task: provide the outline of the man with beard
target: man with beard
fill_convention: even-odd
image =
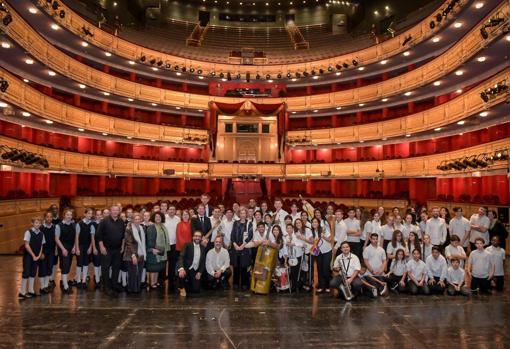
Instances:
[[[195,231],[193,235],[193,241],[185,244],[183,250],[181,251],[177,265],[178,275],[178,288],[182,297],[186,297],[187,292],[194,293],[200,292],[201,279],[205,268],[205,247],[201,244],[202,238],[202,233],[199,231]]]

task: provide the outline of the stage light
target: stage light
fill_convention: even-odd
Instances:
[[[110,57],[113,55],[109,52],[106,51],[104,52],[105,56]]]
[[[153,65],[156,63],[156,59],[155,58],[151,58],[149,62],[152,66]]]
[[[140,60],[141,62],[145,62],[146,60],[146,56],[144,55],[142,56],[141,56]]]
[[[260,74],[257,73],[256,76],[256,80],[260,80],[261,77]]]
[[[60,10],[59,15],[60,18],[63,19],[64,19],[66,14],[64,10]]]
[[[7,49],[11,47],[11,45],[9,43],[4,41],[4,42],[1,43],[1,47]]]
[[[485,62],[486,61],[486,57],[484,56],[482,56],[476,59],[478,60],[476,61],[481,62]]]
[[[281,79],[282,78],[282,74],[280,72],[277,76],[278,79]]]
[[[352,62],[353,66],[358,66],[359,62],[357,60],[353,59]]]
[[[335,67],[337,70],[341,70],[342,68],[343,67],[339,64],[336,64]]]
[[[379,63],[383,65],[387,64],[388,61],[387,60],[383,60]]]
[[[289,71],[286,76],[287,76],[288,79],[292,78],[292,75]]]
[[[457,70],[455,73],[455,75],[460,76],[461,76],[465,73],[461,70]]]
[[[211,71],[213,72],[210,72],[210,76],[213,77],[216,75],[215,71]]]
[[[345,69],[349,68],[349,64],[348,64],[344,62],[342,65],[344,69]]]
[[[174,71],[177,71],[181,68],[177,65],[174,66]]]
[[[13,20],[11,14],[7,14],[7,15],[3,17],[2,22],[4,26],[8,26],[12,21]]]
[[[433,130],[437,132],[442,130],[442,128],[440,127],[438,127]]]
[[[441,13],[437,13],[439,14],[436,14],[436,20],[439,24],[441,22],[443,17]]]
[[[432,40],[433,43],[436,43],[440,41],[440,38],[438,37],[434,37]]]
[[[312,76],[316,75],[316,71],[314,70],[312,70],[311,73]]]
[[[86,87],[86,85],[82,84],[80,84],[78,85],[80,89],[85,89]]]
[[[102,93],[106,96],[110,96],[110,93],[108,92],[104,92]]]
[[[454,24],[454,28],[461,28],[463,24],[462,22],[455,22]]]
[[[459,125],[464,125],[465,123],[465,121],[463,120],[459,121],[456,123]]]
[[[484,5],[484,3],[482,2],[478,2],[475,4],[475,8],[477,9],[481,9]]]
[[[486,103],[489,102],[489,97],[485,91],[484,91],[480,93],[480,96],[482,100]]]
[[[32,14],[36,14],[38,12],[36,8],[32,7],[31,7],[27,10]]]
[[[133,65],[137,64],[133,61],[131,60],[127,62],[129,63],[127,64]]]
[[[156,67],[152,67],[151,68],[153,71],[157,71],[160,70]]]
[[[57,1],[53,1],[52,5],[52,9],[55,10],[57,10],[59,7],[59,5]]]
[[[322,74],[320,75],[324,74],[325,70],[324,72],[324,69],[320,68],[319,70],[319,74]]]
[[[478,115],[481,117],[485,117],[488,116],[488,112],[484,111],[486,112],[482,112]]]
[[[24,111],[20,114],[23,114],[21,115],[25,117],[29,117],[32,115],[28,112]]]
[[[55,31],[60,29],[60,27],[56,24],[54,23],[50,25],[50,27],[52,30],[56,30]]]
[[[224,74],[222,71],[219,75],[220,78],[223,79],[225,75]]]
[[[1,102],[0,100],[0,108],[7,108],[8,106],[8,104],[4,102]]]
[[[409,96],[413,93],[411,92],[407,92],[403,94],[406,96]]]
[[[191,67],[189,70],[190,73],[194,73],[195,72],[195,68]]]
[[[403,53],[403,56],[407,56],[406,57],[410,55],[410,53],[411,52],[407,51]]]
[[[51,120],[45,120],[43,121],[47,124],[53,124],[53,121]]]
[[[435,25],[435,21],[430,21],[429,25],[430,29],[435,29],[436,23]]]
[[[131,98],[128,98],[128,99],[129,102],[133,102],[135,100]]]
[[[163,61],[161,60],[160,59],[157,63],[158,66],[162,66],[163,65]]]
[[[82,128],[78,128],[79,133],[80,132],[84,132],[85,130]]]
[[[389,101],[388,100],[388,98],[384,98],[380,101],[385,102]]]
[[[333,66],[329,65],[331,66],[328,66],[328,71],[331,72],[334,70]]]
[[[50,70],[49,72],[48,70],[48,75],[54,77],[52,76],[56,76],[56,73],[55,72]]]
[[[271,79],[271,75],[270,74],[266,74],[265,78],[267,79],[265,80],[270,80]]]
[[[302,75],[298,72],[295,73],[296,78],[298,78],[298,80],[301,76]]]
[[[484,40],[488,39],[489,35],[487,31],[483,26],[480,30],[480,33],[483,39],[486,39]]]
[[[197,74],[200,75],[203,73],[202,69],[197,69]]]
[[[441,85],[441,82],[440,81],[436,81],[432,84],[435,86],[436,86],[436,87]]]

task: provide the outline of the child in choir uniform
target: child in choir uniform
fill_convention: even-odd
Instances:
[[[499,236],[496,235],[491,238],[491,246],[487,247],[486,250],[492,257],[492,262],[494,266],[493,287],[498,291],[503,291],[504,287],[504,274],[505,250],[499,246],[500,242]]]
[[[32,228],[26,231],[24,235],[24,241],[25,251],[23,255],[23,268],[22,279],[20,289],[18,296],[19,299],[24,299],[37,296],[34,290],[35,277],[39,269],[40,261],[44,259],[43,246],[45,243],[44,235],[40,230],[42,222],[42,218],[38,217],[32,218]],[[27,282],[28,284],[28,293],[27,290]],[[42,276],[39,274],[40,280]]]
[[[392,259],[389,271],[386,275],[389,285],[391,290],[397,293],[406,291],[406,279],[407,269],[406,258],[404,250],[398,249],[395,253],[395,257],[396,258]]]
[[[412,252],[413,258],[407,262],[407,269],[408,283],[407,287],[409,292],[414,295],[421,293],[427,295],[431,292],[430,291],[427,282],[427,267],[425,263],[421,258],[421,252],[416,249]]]
[[[91,236],[92,240],[92,260],[94,267],[94,275],[95,287],[96,289],[100,287],[101,279],[101,271],[100,260],[101,258],[99,246],[99,241],[95,238],[95,234]],[[102,218],[102,210],[96,210],[94,220],[92,221],[92,225],[95,231],[97,231],[98,226]]]
[[[449,264],[450,264],[452,259],[458,259],[461,267],[464,267],[464,262],[467,258],[466,254],[463,247],[462,247],[460,238],[456,235],[452,235],[450,238],[450,245],[448,245],[445,249],[445,256]]]
[[[43,246],[43,253],[45,257],[41,260],[41,264],[39,273],[43,280],[41,284],[41,293],[49,293],[53,291],[54,284],[50,284],[50,280],[53,270],[54,263],[55,257],[56,246],[55,239],[55,226],[53,223],[53,217],[52,213],[48,211],[44,217],[44,221],[40,229],[43,234],[45,239],[45,243]]]
[[[448,268],[446,276],[447,285],[447,291],[448,295],[453,296],[460,294],[468,297],[471,293],[469,289],[465,285],[465,274],[464,270],[460,266],[460,260],[454,257],[450,260],[451,266]]]
[[[475,240],[475,247],[477,248],[470,253],[468,261],[466,271],[471,280],[471,289],[474,291],[479,291],[482,293],[488,293],[490,288],[490,281],[494,274],[494,266],[492,256],[484,248],[485,240],[478,236]]]
[[[87,288],[88,267],[93,250],[93,246],[92,236],[95,235],[95,229],[92,220],[93,211],[91,208],[87,208],[84,213],[84,217],[76,226],[75,253],[77,257],[76,277],[77,287],[85,289]]]
[[[76,230],[72,212],[69,208],[64,211],[64,219],[55,227],[55,236],[56,242],[59,252],[61,275],[61,287],[64,294],[69,294],[71,291],[68,278],[71,266],[72,258],[72,254],[74,254],[75,250]]]

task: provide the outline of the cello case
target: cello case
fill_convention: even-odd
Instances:
[[[258,248],[255,262],[251,277],[251,291],[257,294],[268,294],[270,290],[272,277],[274,269],[276,264],[277,258],[277,250],[269,246],[259,246]]]

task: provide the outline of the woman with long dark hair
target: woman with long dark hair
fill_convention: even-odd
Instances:
[[[317,284],[317,293],[321,293],[325,290],[329,293],[330,271],[330,267],[332,256],[331,235],[329,229],[326,230],[322,228],[319,218],[314,217],[311,222],[311,229],[313,241],[313,245],[311,250],[312,258],[312,266],[317,264],[317,273],[318,277]]]

